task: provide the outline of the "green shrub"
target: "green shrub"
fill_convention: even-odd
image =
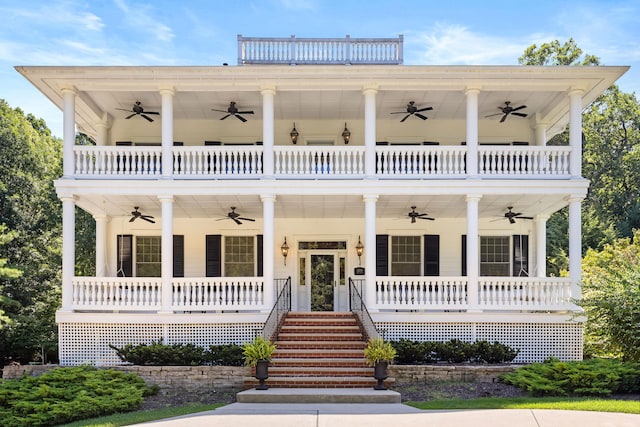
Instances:
[[[120,412],[136,410],[142,402],[144,396],[152,393],[154,389],[147,387],[142,379],[136,374],[118,372],[113,370],[101,370],[84,366],[71,368],[56,368],[38,377],[26,376],[19,380],[7,380],[0,383],[0,419],[3,427],[48,426]]]
[[[169,345],[158,342],[153,342],[150,344],[137,344],[139,345],[128,344],[121,348],[110,345],[111,348],[115,350],[118,356],[122,361],[131,363],[135,365],[156,366],[192,366],[203,365],[206,360],[205,350],[192,344],[173,344]]]
[[[536,363],[522,367],[511,373],[505,374],[500,378],[506,383],[514,385],[537,396],[552,395],[564,396],[571,395],[586,395],[605,396],[615,393],[635,393],[640,392],[640,363],[624,363],[609,359],[592,359],[584,361],[575,361],[565,362],[551,358],[542,363]]]
[[[478,362],[493,364],[510,362],[514,360],[517,355],[518,355],[519,351],[515,350],[509,346],[496,342],[492,343],[483,340],[473,343],[472,348],[473,359]]]
[[[471,360],[473,355],[472,348],[472,344],[467,342],[462,341],[458,339],[453,339],[446,343],[441,347],[440,359],[452,363],[458,363],[467,362]]]
[[[218,366],[244,366],[244,360],[243,347],[236,344],[224,344],[222,345],[212,345],[207,355],[207,360],[211,365]]]
[[[519,352],[506,345],[496,342],[492,344],[486,341],[477,341],[472,344],[456,339],[445,342],[425,342],[413,341],[406,339],[391,342],[397,352],[396,364],[419,364],[443,362],[456,363],[472,362],[481,363],[508,363],[513,361]]]

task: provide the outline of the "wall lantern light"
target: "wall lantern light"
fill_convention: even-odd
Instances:
[[[299,133],[296,129],[295,124],[295,122],[294,121],[293,128],[290,133],[290,138],[292,143],[295,144],[296,144],[298,139]]]
[[[289,247],[286,240],[286,238],[285,236],[284,242],[281,246],[281,251],[282,255],[284,258],[284,264],[286,267],[286,259],[288,255],[289,249]]]
[[[348,144],[350,140],[351,133],[347,127],[347,125],[345,121],[345,127],[342,133],[342,136],[345,144]]]
[[[361,244],[360,235],[358,238],[358,242],[355,247],[357,256],[359,257],[359,265],[361,265],[361,256],[363,255],[364,247],[362,243]]]

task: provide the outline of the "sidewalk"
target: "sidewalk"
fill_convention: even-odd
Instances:
[[[226,427],[327,427],[331,426],[350,427],[406,427],[429,426],[448,427],[640,427],[640,415],[614,413],[548,410],[457,410],[423,411],[401,404],[275,404],[253,403],[235,403],[214,410],[175,418],[145,423],[144,426],[163,427],[203,427],[207,426]]]

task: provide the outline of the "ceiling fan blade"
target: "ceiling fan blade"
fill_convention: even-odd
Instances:
[[[486,118],[496,116],[503,114],[504,113],[494,113],[496,114],[492,114],[484,116]]]
[[[221,112],[225,113],[229,112],[227,110],[211,109],[211,111]]]
[[[521,219],[526,219],[531,220],[535,219],[533,217],[523,216],[519,216],[516,218]]]
[[[137,217],[135,216],[134,216],[128,221],[130,222],[134,222]]]
[[[254,114],[254,111],[239,111],[235,114]]]
[[[390,114],[405,114],[408,112],[404,111],[400,111],[402,112],[390,112]]]
[[[128,112],[132,112],[132,110],[130,109],[116,108],[116,110],[124,111]]]
[[[422,120],[426,120],[429,118],[421,114],[417,113],[415,113],[415,117],[416,116],[422,119]]]
[[[508,218],[508,219],[511,224],[514,224],[515,223],[515,219],[514,219],[511,217]]]
[[[236,114],[235,117],[239,119],[240,121],[245,122],[248,120],[246,119],[245,118],[241,116]]]
[[[243,223],[240,221],[236,218],[232,218],[235,223],[239,225],[240,225]]]
[[[400,122],[404,122],[410,115],[411,114],[407,114],[403,119],[402,118]]]
[[[523,105],[512,109],[511,111],[513,112],[523,109],[528,107],[525,105]]]
[[[505,113],[501,119],[500,118],[500,123],[504,122],[506,119],[508,115],[508,113]]]
[[[415,217],[411,217],[411,223],[415,223],[416,222],[416,218]]]
[[[426,107],[416,110],[416,112],[420,112],[433,110],[433,107]]]
[[[136,115],[136,113],[132,113],[134,114],[130,114],[129,116],[125,117],[125,119],[129,119]]]
[[[144,111],[145,114],[156,115],[160,115],[160,113],[158,112],[154,112]]]
[[[228,114],[226,115],[221,118],[220,119],[220,120],[224,120],[232,114]]]
[[[140,218],[146,221],[151,223],[155,223],[156,222],[152,219],[145,217],[147,216],[143,216]]]
[[[419,217],[419,219],[428,220],[432,221],[436,219],[434,218],[424,216],[426,217],[424,217],[420,216],[422,217]]]
[[[238,217],[239,220],[242,220],[255,222],[255,219],[242,217]]]
[[[150,122],[153,122],[154,120],[147,116],[146,113],[145,114],[141,114],[141,116],[145,119]]]
[[[516,116],[523,117],[527,117],[527,114],[526,113],[522,113],[512,112],[511,114],[515,115]]]

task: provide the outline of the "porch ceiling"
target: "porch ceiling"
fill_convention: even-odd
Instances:
[[[275,204],[275,218],[280,219],[364,218],[364,205],[361,196],[347,195],[279,195]],[[380,218],[403,219],[413,206],[421,213],[425,212],[435,218],[466,219],[465,195],[400,195],[394,196],[386,195],[379,198],[376,204],[376,215]],[[230,195],[200,196],[183,195],[174,197],[174,218],[223,218],[233,205],[244,216],[258,219],[262,218],[262,203],[259,197],[254,195]],[[501,219],[508,206],[513,206],[515,212],[521,212],[526,216],[534,216],[540,214],[550,214],[566,205],[566,195],[534,195],[528,194],[512,195],[484,195],[479,203],[479,217]],[[139,206],[142,212],[161,218],[161,206],[157,196],[137,195],[120,195],[116,196],[84,195],[77,200],[77,205],[93,214],[103,213],[112,218],[129,217],[134,206]]]

